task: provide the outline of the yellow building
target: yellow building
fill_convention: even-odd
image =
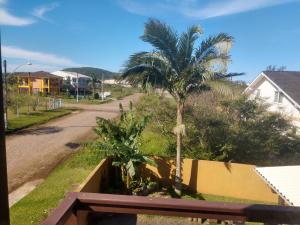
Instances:
[[[44,71],[39,71],[37,72],[26,72],[18,73],[16,74],[17,78],[18,88],[19,93],[26,93],[30,94],[41,93],[55,95],[59,95],[63,85],[63,78],[60,77],[49,73]]]

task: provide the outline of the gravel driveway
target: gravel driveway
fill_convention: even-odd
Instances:
[[[92,130],[96,123],[96,117],[101,117],[109,119],[117,116],[119,112],[119,103],[122,103],[125,109],[129,105],[129,101],[137,101],[141,94],[134,94],[123,99],[100,105],[82,105],[78,104],[74,105],[67,105],[73,107],[75,106],[83,110],[76,111],[71,115],[55,120],[49,122],[45,124],[27,129],[12,135],[7,136],[6,142],[7,150],[8,178],[8,184],[10,192],[23,184],[32,180],[44,178],[56,165],[79,146],[80,141],[93,138],[95,136]]]

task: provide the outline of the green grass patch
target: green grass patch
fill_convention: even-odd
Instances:
[[[124,87],[119,85],[115,85],[105,84],[104,87],[104,91],[112,92],[111,93],[111,98],[119,100],[124,98],[125,97],[141,91],[139,88],[131,87]]]
[[[80,184],[102,159],[102,155],[97,150],[87,147],[83,147],[81,150],[75,153],[67,160],[61,164],[47,177],[45,181],[29,194],[14,205],[12,206],[10,214],[11,220],[11,224],[18,225],[37,225],[47,217],[50,210],[58,206],[60,200],[63,199],[66,193],[75,189]]]
[[[147,155],[158,156],[169,156],[170,149],[172,145],[171,144],[170,140],[168,140],[164,135],[163,137],[160,133],[152,131],[151,129],[146,128],[142,135],[142,143],[140,148],[143,153]]]
[[[72,109],[60,108],[60,109],[35,112],[25,113],[21,113],[18,118],[16,115],[10,114],[8,117],[8,126],[7,133],[9,133],[26,128],[31,126],[45,123],[49,121],[50,120],[64,116],[70,114],[72,111]]]

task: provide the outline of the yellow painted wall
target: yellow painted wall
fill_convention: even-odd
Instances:
[[[216,195],[264,202],[277,203],[279,198],[277,194],[273,192],[271,188],[256,174],[254,165],[231,163],[226,163],[213,161],[186,159],[184,159],[182,168],[183,182],[184,187],[196,192],[200,193]],[[106,188],[110,177],[109,172],[112,168],[110,159],[103,159],[100,163],[91,173],[78,189],[79,192],[89,192],[98,193],[101,189]],[[173,160],[159,158],[155,158],[158,165],[158,168],[148,165],[142,169],[142,173],[146,177],[151,176],[158,179],[158,181],[165,185],[174,185],[175,165]]]
[[[111,160],[107,159],[103,159],[98,165],[89,175],[85,180],[79,187],[77,190],[77,192],[84,192],[95,193],[99,193],[101,189],[102,189],[107,186],[108,180],[108,176],[109,170],[111,167]]]
[[[274,193],[262,179],[256,174],[254,165],[241,164],[235,163],[225,163],[221,162],[200,160],[184,159],[183,162],[183,168],[182,172],[183,178],[183,185],[190,190],[200,193],[238,198],[274,203],[278,203],[278,195]],[[175,166],[174,161],[171,160],[157,159],[158,168],[147,165],[146,169],[148,172],[142,174],[149,174],[149,170],[165,184],[168,185],[173,184],[175,171]]]

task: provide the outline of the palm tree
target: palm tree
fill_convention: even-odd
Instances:
[[[233,38],[227,34],[223,33],[208,38],[202,41],[199,47],[195,49],[194,46],[199,37],[203,32],[199,26],[192,26],[180,35],[173,31],[171,27],[155,19],[150,19],[145,25],[144,35],[140,39],[151,44],[155,49],[150,52],[140,52],[132,55],[126,64],[124,73],[122,74],[122,78],[133,84],[142,84],[144,87],[146,83],[150,83],[155,87],[159,87],[168,91],[174,98],[177,104],[177,122],[174,131],[177,137],[176,146],[177,155],[176,160],[175,192],[180,196],[181,194],[181,161],[182,139],[185,134],[184,115],[184,106],[186,98],[193,92],[197,91],[200,92],[206,91],[213,87],[221,85],[211,85],[212,80],[213,81],[240,74],[225,74],[227,65],[230,59],[228,52],[233,42]]]

